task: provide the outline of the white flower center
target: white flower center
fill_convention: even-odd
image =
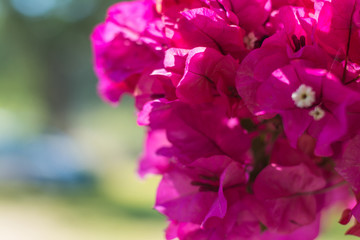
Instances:
[[[253,49],[255,46],[255,42],[258,40],[255,35],[254,32],[251,32],[243,38],[243,40],[245,44],[247,49]]]
[[[297,107],[302,108],[304,108],[312,106],[316,99],[315,98],[315,93],[311,87],[304,84],[301,84],[298,89],[294,92],[293,92],[291,97]]]
[[[317,106],[313,109],[313,110],[309,112],[309,115],[313,117],[315,121],[316,120],[317,121],[323,118],[325,114],[325,112],[321,107]]]

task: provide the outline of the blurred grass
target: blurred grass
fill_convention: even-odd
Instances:
[[[116,239],[147,240],[155,240],[163,238],[163,231],[165,224],[163,217],[161,216],[152,209],[152,202],[143,203],[143,204],[130,203],[127,201],[116,201],[100,191],[96,191],[92,190],[88,192],[81,191],[77,192],[67,193],[63,191],[49,195],[48,193],[44,194],[33,190],[32,192],[23,191],[12,194],[8,192],[6,197],[2,196],[0,199],[0,233],[1,239],[12,240],[39,240],[44,239],[55,240],[59,239],[76,240],[96,240],[100,239],[109,240]],[[149,182],[145,188],[152,190],[155,186]],[[137,188],[135,183],[132,187]]]

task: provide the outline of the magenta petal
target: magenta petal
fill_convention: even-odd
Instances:
[[[324,117],[324,121],[319,122],[316,127],[323,130],[321,132],[318,136],[317,143],[315,149],[315,154],[318,156],[328,156],[328,157],[333,155],[333,151],[331,147],[331,143],[335,142],[335,141],[340,139],[347,131],[347,124],[345,110],[345,106],[342,104],[338,106],[337,105],[338,109],[333,110],[331,116],[329,112],[328,114],[329,116]],[[312,133],[309,131],[310,135]]]
[[[360,237],[360,223],[358,222],[356,222],[355,225],[350,228],[345,234],[348,235],[353,235],[359,237]]]
[[[344,144],[341,156],[337,159],[336,164],[336,168],[335,168],[340,175],[347,181],[351,184],[353,189],[357,192],[359,192],[360,190],[360,173],[359,175],[360,169],[359,155],[360,153],[360,134],[357,134],[355,137],[348,141]]]
[[[219,189],[218,196],[211,207],[208,213],[205,217],[204,220],[201,225],[203,226],[209,218],[214,217],[222,218],[225,216],[227,209],[227,202],[224,195],[222,187],[224,186],[220,185]]]
[[[277,233],[267,232],[261,235],[261,239],[266,240],[312,240],[317,238],[319,234],[320,230],[320,216],[318,215],[315,221],[312,223],[308,225],[301,227],[297,229],[291,233],[282,235]]]
[[[251,138],[249,134],[243,130],[239,123],[235,126],[229,125],[225,110],[220,107],[211,105],[191,106],[178,101],[168,102],[161,100],[156,100],[145,105],[143,109],[139,114],[138,119],[139,124],[149,125],[153,129],[161,128],[166,130],[167,137],[172,146],[173,155],[177,157],[182,163],[188,164],[200,158],[209,157],[215,155],[226,155],[238,161],[244,161],[244,155],[251,145]],[[227,137],[221,137],[225,132],[229,133]]]
[[[228,168],[228,165],[234,161],[230,158],[226,156],[222,155],[215,155],[208,158],[200,158],[188,165],[189,167],[199,169],[197,170],[202,170],[206,172],[211,173],[217,176],[219,176],[223,174],[224,170]]]
[[[105,76],[102,77],[98,83],[97,88],[99,94],[102,99],[107,102],[115,106],[117,105],[123,94],[128,93],[133,93],[135,86],[137,83],[139,76],[137,75],[132,75],[123,81],[119,82],[115,82],[109,79]]]
[[[313,191],[318,190],[325,186],[326,182],[322,177],[314,175],[309,168],[305,164],[301,164],[294,166],[286,166],[286,167],[274,164],[268,166],[258,175],[254,184],[254,189],[256,196],[260,199],[272,199],[284,197],[305,192],[309,192]]]
[[[118,3],[110,7],[109,11],[104,23],[97,26],[92,33],[91,38],[94,60],[94,66],[96,74],[99,79],[99,90],[100,94],[104,99],[113,103],[117,103],[122,93],[127,92],[132,93],[129,89],[129,82],[124,84],[128,87],[125,91],[119,83],[140,74],[148,67],[153,67],[161,62],[163,51],[163,45],[166,45],[162,38],[161,28],[163,28],[159,22],[160,16],[155,12],[154,3],[150,0],[138,0],[140,1]],[[156,32],[154,25],[158,25],[159,28]],[[131,91],[135,88],[133,84]]]
[[[347,54],[350,59],[351,60],[359,63],[360,57],[360,51],[357,46],[359,42],[359,27],[357,22],[356,24],[356,16],[359,10],[359,4],[358,0],[334,0],[330,2],[325,2],[321,10],[319,18],[318,25],[315,35],[317,41],[326,51],[340,59],[345,59]]]
[[[166,157],[159,154],[159,149],[168,147],[171,145],[166,138],[166,134],[164,130],[158,130],[154,131],[150,131],[147,136],[145,149],[139,163],[138,172],[141,177],[143,177],[147,174],[151,173],[152,174],[160,174],[164,173],[167,169],[169,165],[169,159]]]
[[[145,29],[144,25],[148,25],[147,19],[144,19],[147,10],[141,1],[130,3],[126,2],[115,5],[114,7],[110,9],[109,15],[104,23],[96,27],[93,32],[91,37],[94,55],[95,69],[100,81],[103,75],[114,81],[118,82],[123,80],[133,74],[142,72],[145,67],[153,65],[160,61],[161,52],[157,52],[149,45],[141,43],[140,39]],[[138,23],[135,23],[136,27],[133,26],[133,21],[129,21],[135,18],[130,14],[125,14],[129,7],[133,12],[137,9],[141,9],[145,11],[135,11],[140,14],[136,19],[138,19]]]
[[[272,229],[281,233],[288,233],[292,232],[301,227],[311,224],[315,220],[316,216],[316,200],[314,196],[300,196],[290,200],[282,198],[266,201],[265,205],[268,209],[270,216],[269,222],[266,222],[270,229]]]
[[[348,131],[348,112],[347,108],[355,101],[359,101],[360,99],[356,93],[345,87],[336,78],[329,76],[324,80],[323,89],[323,96],[324,102],[327,108],[330,111],[324,119],[324,122],[326,119],[326,124],[322,123],[323,127],[321,131],[317,137],[318,139],[316,148],[315,153],[320,156],[331,156],[333,152],[330,146],[330,144],[338,140],[345,135]],[[321,129],[321,126],[317,125],[316,128]]]
[[[342,214],[341,219],[339,221],[340,224],[345,225],[349,223],[353,215],[352,214],[352,210],[350,209],[345,209]]]
[[[297,145],[298,140],[308,127],[313,120],[311,116],[309,116],[308,111],[304,109],[292,109],[294,110],[283,111],[281,114],[283,121],[284,129],[285,133],[289,140],[291,146],[295,148]]]
[[[297,88],[300,84],[294,68],[290,64],[280,69],[275,70],[271,75],[259,88],[257,94],[257,101],[259,105],[259,109],[266,112],[275,112],[279,113],[280,110],[294,109],[295,107],[294,103],[291,97],[291,95]]]
[[[286,139],[278,139],[274,145],[271,155],[270,162],[278,165],[285,166],[294,166],[303,163],[307,164],[313,162],[313,160],[299,148],[300,149],[296,149],[290,146],[289,141]]]
[[[198,104],[202,103],[211,102],[217,94],[216,88],[214,82],[210,80],[206,76],[191,72],[186,72],[184,76],[180,82],[176,90],[176,94],[181,101],[192,104]]]
[[[166,122],[166,119],[168,119],[170,114],[171,114],[170,105],[168,105],[166,100],[160,99],[156,99],[158,100],[151,101],[145,104],[143,108],[138,114],[137,123],[142,126],[151,126],[153,129],[162,128],[162,127],[164,123],[163,118]],[[154,119],[156,119],[159,121],[154,121]]]
[[[218,194],[218,196],[207,215],[202,223],[203,227],[206,222],[206,221],[212,217],[224,218],[227,211],[228,206],[227,201],[224,194],[224,187],[232,187],[237,184],[240,184],[245,182],[245,175],[243,169],[239,167],[238,163],[232,163],[228,165],[228,166],[223,172],[220,177],[220,184]]]
[[[280,166],[275,164],[271,164],[261,171],[255,180],[253,189],[257,198],[262,201],[267,210],[266,225],[272,229],[284,233],[291,232],[298,228],[309,224],[315,220],[317,207],[315,197],[308,193],[321,189],[326,186],[326,181],[321,177],[313,174],[311,170],[304,164],[300,164],[296,166],[286,167]]]
[[[126,84],[122,83],[120,84],[109,81],[101,80],[103,81],[100,81],[97,87],[98,91],[98,93],[104,101],[108,102],[113,105],[116,106],[119,101],[121,97],[127,90]]]
[[[156,210],[173,220],[181,222],[186,222],[201,223],[217,197],[217,193],[209,191],[199,192],[198,187],[191,184],[193,180],[185,173],[179,170],[174,169],[174,170],[164,174],[163,178],[160,183],[157,192],[155,207]]]
[[[358,222],[360,221],[360,205],[358,202],[357,205],[352,209],[352,213],[354,217],[355,217]]]
[[[284,37],[279,34],[275,34],[270,38],[265,40],[261,48],[260,49],[256,49],[249,53],[245,59],[243,60],[237,73],[236,80],[235,79],[237,89],[239,94],[243,99],[246,105],[252,113],[261,112],[259,104],[257,101],[257,91],[260,86],[264,81],[270,77],[273,71],[288,64],[289,60],[287,55],[285,46],[286,42],[283,41]],[[270,96],[267,92],[265,96]]]
[[[243,41],[244,31],[239,27],[234,25],[230,25],[212,10],[207,8],[195,8],[197,9],[186,10],[181,13],[183,17],[176,25],[177,26],[172,35],[168,35],[174,42],[175,46],[182,48],[194,48],[200,46],[213,48],[224,54],[228,53],[235,57],[242,57],[246,52]]]
[[[270,0],[229,0],[231,8],[231,11],[235,13],[239,20],[239,26],[250,32],[250,31],[254,31],[258,29],[266,20],[269,16],[271,8],[271,4]],[[219,2],[227,2],[223,0]]]
[[[186,62],[185,72],[176,89],[176,94],[181,101],[191,104],[197,104],[210,102],[221,95],[227,97],[236,94],[234,78],[235,80],[235,71],[238,66],[237,61],[230,56],[224,56],[215,49],[198,47],[191,50],[188,55]],[[230,92],[232,88],[234,92]]]
[[[166,229],[165,234],[166,240],[171,240],[176,238],[178,234],[178,224],[174,221],[172,221],[172,223],[171,221]]]
[[[186,63],[186,59],[189,52],[190,51],[186,49],[174,48],[169,48],[165,53],[164,63],[164,67],[169,71],[171,71],[179,74],[183,74],[184,72],[185,67]]]

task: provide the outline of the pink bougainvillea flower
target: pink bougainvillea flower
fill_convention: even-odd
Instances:
[[[128,93],[132,94],[134,91],[136,87],[139,78],[139,74],[134,74],[126,79],[125,81],[115,82],[105,76],[102,77],[97,86],[98,92],[101,98],[105,101],[113,105],[117,104],[120,98],[124,93]]]
[[[190,50],[189,49],[170,48],[165,52],[164,65],[165,70],[160,74],[170,79],[173,84],[176,88],[176,96],[182,101],[189,104],[198,104],[217,101],[228,106],[228,116],[242,116],[249,115],[248,111],[236,90],[235,81],[236,71],[239,65],[237,60],[229,55],[225,56],[215,49],[204,47],[198,47]]]
[[[254,199],[249,199],[245,189],[228,189],[225,194],[228,202],[228,210],[223,218],[215,218],[208,222],[207,226],[201,226],[200,224],[186,223],[181,223],[174,221],[171,222],[167,230],[167,239],[169,240],[177,237],[179,240],[194,239],[209,240],[207,239],[216,240],[221,240],[225,239],[230,240],[235,240],[260,239],[261,225],[259,221],[250,209]]]
[[[92,44],[94,55],[95,71],[99,79],[99,92],[105,99],[116,104],[123,92],[129,92],[129,83],[136,75],[141,73],[144,69],[160,62],[163,54],[162,45],[164,41],[161,31],[162,25],[159,16],[155,11],[154,5],[151,0],[141,0],[134,2],[124,2],[113,5],[109,10],[105,22],[96,27],[91,36]],[[119,84],[124,81],[128,83]]]
[[[251,146],[251,138],[252,134],[247,133],[241,126],[238,120],[234,118],[230,120],[226,115],[226,109],[212,105],[206,105],[190,106],[178,101],[173,102],[159,101],[154,101],[148,103],[139,114],[138,123],[143,125],[147,125],[154,129],[160,128],[166,130],[167,137],[172,146],[169,151],[183,163],[190,163],[201,157],[209,157],[215,155],[226,155],[237,161],[243,162],[248,160],[246,155]]]
[[[148,174],[161,174],[167,171],[170,164],[169,159],[166,155],[162,155],[161,151],[163,148],[167,148],[171,146],[166,137],[166,134],[164,130],[156,130],[150,131],[147,135],[145,148],[139,162],[138,172],[141,177],[143,177]]]
[[[317,238],[320,232],[320,218],[319,213],[316,217],[316,221],[315,219],[311,224],[301,227],[300,227],[291,233],[287,234],[281,234],[274,232],[268,231],[264,232],[261,236],[261,239],[266,240],[312,240]]]
[[[212,187],[214,191],[199,191],[199,186],[192,184],[196,180],[200,181],[199,176],[194,172],[192,177],[192,172],[187,172],[186,169],[182,170],[181,168],[175,168],[164,173],[163,177],[158,187],[155,206],[156,210],[165,215],[170,219],[182,222],[189,222],[201,224],[207,213],[209,211],[217,196],[218,186],[207,185],[208,188]]]
[[[200,0],[155,0],[156,4],[156,8],[157,12],[161,14],[172,15],[176,15],[183,10],[187,9],[198,8],[202,6],[202,5]]]
[[[218,72],[224,70],[216,67],[224,62],[226,62],[223,66],[228,66],[232,69],[226,71],[226,69],[223,71],[233,74],[237,66],[237,64],[235,60],[231,58],[227,61],[226,57],[216,50],[211,48],[199,48],[201,47],[190,50],[185,63],[185,69],[184,74],[177,86],[176,92],[179,99],[184,102],[191,104],[197,104],[201,103],[212,102],[214,98],[219,96],[217,85],[218,81],[222,81],[215,74],[221,75]],[[234,80],[234,76],[231,76]]]
[[[336,165],[336,169],[339,174],[351,184],[353,189],[357,192],[360,192],[360,164],[358,160],[358,156],[360,149],[360,135],[358,134],[343,144],[342,149],[338,152],[342,153],[337,158]]]
[[[331,2],[325,1],[323,6],[320,12],[319,19],[315,34],[316,40],[319,44],[322,47],[329,53],[341,59],[348,59],[353,62],[360,63],[360,48],[358,47],[360,43],[360,2],[357,0],[332,0]]]
[[[311,152],[306,152],[307,148],[306,150],[303,146],[307,143],[304,143],[304,137],[302,137],[301,141],[299,140],[298,148],[292,148],[287,138],[278,138],[273,147],[271,154],[270,163],[277,164],[283,166],[295,166],[301,164],[306,164],[309,168],[314,169],[316,162],[317,162],[315,158],[312,154],[315,146],[311,146]],[[311,140],[311,145],[315,144]],[[305,141],[309,141],[308,139]]]
[[[271,9],[271,4],[270,0],[241,0],[237,1],[231,0],[206,0],[205,2],[215,11],[226,20],[227,18],[230,23],[238,25],[244,29],[248,32],[255,31],[264,24],[268,17],[270,13]]]
[[[263,220],[266,226],[273,230],[282,233],[291,232],[302,226],[305,226],[315,221],[317,212],[316,198],[308,193],[319,190],[326,186],[325,180],[320,176],[314,174],[306,165],[302,164],[294,166],[283,166],[275,164],[270,164],[256,177],[253,188],[256,196],[262,203],[266,210]]]
[[[276,142],[273,149],[270,160],[270,164],[261,171],[255,180],[253,187],[255,195],[258,199],[258,203],[253,211],[268,228],[268,232],[264,233],[264,239],[297,239],[297,233],[303,232],[304,239],[313,239],[319,232],[319,214],[322,209],[332,205],[336,202],[343,201],[348,199],[348,189],[346,185],[344,188],[337,188],[333,187],[343,184],[343,180],[333,170],[319,167],[319,164],[327,165],[323,159],[313,156],[307,151],[307,147],[304,148],[304,142],[310,139],[303,139],[299,149],[292,148],[286,139],[279,138]],[[329,160],[328,165],[333,164]]]
[[[304,164],[315,174],[322,177],[326,180],[326,185],[331,189],[316,194],[318,209],[324,208],[330,206],[336,202],[349,200],[349,184],[345,184],[343,177],[338,174],[332,167],[334,164],[334,160],[321,158],[314,155],[314,152],[316,144],[316,140],[309,135],[305,134],[300,137],[300,138],[296,149],[290,146],[288,139],[279,137],[276,141],[272,149],[269,164],[276,164],[282,166],[296,166],[300,164]]]
[[[262,112],[278,114],[282,116],[285,132],[292,146],[296,147],[298,138],[306,131],[318,140],[315,149],[315,154],[319,156],[331,156],[333,152],[330,145],[348,133],[349,114],[346,112],[351,111],[351,107],[360,100],[359,94],[344,86],[335,76],[328,74],[326,70],[306,68],[302,62],[292,62],[292,64],[274,71],[270,77],[260,86],[257,92],[257,101],[262,108]],[[271,93],[270,97],[267,93]]]
[[[273,9],[277,9],[284,6],[289,6],[289,5],[293,6],[304,7],[308,9],[313,9],[314,7],[314,0],[271,0],[272,6]]]
[[[243,43],[244,32],[241,28],[235,25],[230,25],[212,10],[207,8],[198,8],[189,10],[181,12],[182,16],[178,19],[169,19],[166,26],[166,37],[172,40],[172,45],[179,48],[184,48],[191,49],[197,47],[210,47],[215,49],[224,54],[229,54],[236,58],[242,59],[247,52]]]
[[[275,70],[289,64],[292,59],[302,59],[307,60],[312,67],[316,67],[328,69],[334,66],[324,51],[314,44],[311,38],[311,32],[313,21],[305,19],[306,13],[296,8],[286,7],[282,7],[275,20],[277,25],[282,27],[279,32],[264,40],[261,48],[251,51],[242,62],[237,72],[236,81],[236,86],[239,94],[243,99],[246,105],[253,114],[259,113],[258,105],[256,98],[256,92],[261,83],[268,79]]]
[[[164,62],[164,67],[167,71],[172,73],[171,78],[172,82],[175,87],[177,86],[184,73],[186,65],[186,60],[189,53],[190,49],[173,48],[169,48],[165,53]]]
[[[243,189],[247,180],[247,177],[244,166],[236,162],[231,162],[222,172],[219,178],[219,184],[218,195],[212,206],[206,216],[202,223],[202,227],[206,228],[208,227],[212,228],[213,223],[214,225],[214,219],[216,223],[216,221],[224,218],[229,208],[228,203],[228,199],[232,197],[234,199],[233,195],[237,196],[238,192],[235,190]],[[193,163],[195,164],[191,164],[191,166],[199,167],[195,165],[198,162]],[[207,161],[204,165],[208,165]],[[238,199],[235,197],[236,201]]]
[[[146,103],[155,99],[164,98],[168,100],[173,100],[177,99],[175,91],[175,88],[172,83],[171,78],[168,73],[163,69],[157,69],[152,71],[152,68],[150,71],[145,71],[138,80],[136,87],[133,92],[133,95],[135,99],[135,105],[140,111]]]
[[[179,99],[184,102],[191,104],[195,104],[211,102],[217,97],[224,97],[230,104],[232,99],[240,101],[240,97],[237,93],[235,86],[235,77],[238,66],[238,62],[229,55],[225,56],[216,50],[211,48],[202,48],[198,47],[191,50],[188,55],[185,64],[185,69],[184,74],[176,88],[176,92]]]
[[[157,191],[157,199],[155,205],[156,209],[167,216],[171,219],[180,222],[190,222],[198,224],[204,224],[210,219],[215,217],[220,219],[224,217],[227,211],[227,201],[224,194],[229,189],[240,186],[246,182],[245,174],[244,170],[239,163],[233,162],[228,158],[220,155],[209,158],[200,158],[186,167],[180,167],[173,166],[173,168],[165,173]]]
[[[165,239],[195,240],[312,240],[318,236],[322,211],[338,202],[346,204],[339,223],[348,224],[352,218],[356,223],[345,233],[360,236],[360,150],[360,0],[136,0],[132,2],[121,2],[110,7],[104,23],[96,27],[92,35],[95,71],[99,79],[98,90],[104,100],[116,105],[123,93],[129,93],[134,97],[138,113],[138,124],[146,127],[146,139],[138,170],[139,175],[157,174],[162,176],[157,192],[154,208],[167,217],[169,223]]]
[[[279,40],[273,37],[270,42],[267,38],[264,42],[263,45],[260,49],[256,49],[251,52],[242,62],[237,72],[236,81],[235,79],[237,89],[239,94],[244,101],[249,110],[254,114],[259,111],[259,107],[256,98],[256,94],[257,90],[263,81],[269,77],[274,70],[289,63],[289,60],[287,56],[286,49],[283,45],[283,41]]]

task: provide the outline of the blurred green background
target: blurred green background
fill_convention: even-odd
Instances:
[[[0,240],[138,240],[162,240],[165,226],[165,218],[152,209],[159,177],[150,177],[145,181],[138,178],[136,174],[136,162],[141,153],[144,130],[136,125],[133,103],[131,97],[125,97],[118,108],[111,107],[100,101],[96,93],[96,79],[92,70],[92,60],[89,36],[94,26],[103,21],[107,7],[116,2],[112,0],[0,0]],[[335,216],[321,239],[344,239],[343,234],[346,228],[336,225],[337,215],[331,213],[327,216]]]

